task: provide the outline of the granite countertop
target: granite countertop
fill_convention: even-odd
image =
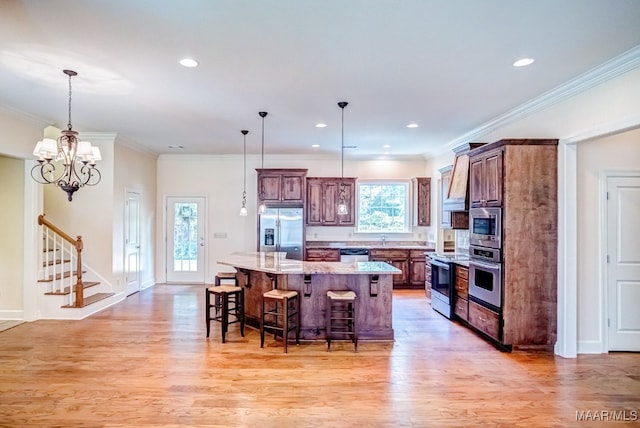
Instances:
[[[374,274],[378,275],[387,274],[398,274],[402,273],[400,270],[384,262],[314,262],[295,260],[286,258],[286,253],[268,252],[255,252],[253,253],[233,253],[216,262],[217,263],[238,268],[277,274],[303,274],[307,275],[314,274]]]
[[[306,248],[331,248],[335,249],[352,248],[379,249],[405,249],[428,250],[435,250],[435,245],[432,243],[416,241],[387,241],[384,245],[380,242],[370,241],[354,241],[342,242],[320,241],[306,241]]]

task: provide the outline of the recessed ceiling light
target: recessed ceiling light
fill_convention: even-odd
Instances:
[[[535,62],[535,60],[531,58],[521,58],[513,63],[513,66],[516,67],[522,67],[527,66]]]
[[[317,148],[321,146],[318,144],[312,144],[312,146],[310,147]]]
[[[419,125],[415,123],[411,123],[407,125],[407,128],[417,128]]]
[[[390,148],[392,146],[388,144],[384,144],[386,145],[381,146],[386,149],[386,148]]]
[[[323,128],[327,127],[327,124],[323,123],[318,123],[314,126],[317,128]]]
[[[196,67],[200,64],[195,59],[189,58],[184,58],[179,61],[179,62],[182,66],[190,68],[192,68]]]

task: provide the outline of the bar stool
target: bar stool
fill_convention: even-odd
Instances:
[[[228,331],[228,325],[235,323],[240,323],[241,336],[244,337],[245,314],[244,311],[244,288],[231,285],[218,285],[206,289],[205,307],[206,319],[206,337],[209,337],[210,331],[210,321],[217,321],[221,323],[221,327],[222,343],[225,343],[225,338]],[[215,297],[215,303],[211,305],[211,297],[212,293]],[[230,315],[236,319],[232,321],[228,320]],[[211,317],[211,311],[213,307],[215,314]]]
[[[358,339],[356,325],[356,293],[352,291],[330,291],[327,291],[327,325],[326,329],[327,341],[327,351],[329,351],[331,346],[331,341],[334,337],[351,339],[354,344],[354,352],[357,352]]]
[[[287,353],[288,349],[288,337],[290,331],[295,330],[296,336],[296,344],[299,344],[300,318],[300,311],[298,295],[297,291],[274,289],[263,294],[262,305],[262,312],[260,328],[261,340],[261,349],[264,345],[265,331],[273,332],[275,340],[280,333],[283,337],[284,345],[284,352]]]
[[[214,283],[216,286],[220,286],[222,281],[229,281],[233,283],[233,285],[238,286],[237,272],[218,272],[215,277],[214,279]]]

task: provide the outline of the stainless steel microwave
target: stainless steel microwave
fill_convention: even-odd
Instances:
[[[502,216],[502,210],[498,207],[490,207],[488,208],[471,208],[469,211],[469,244],[478,246],[501,249],[502,239],[502,228],[501,224]]]

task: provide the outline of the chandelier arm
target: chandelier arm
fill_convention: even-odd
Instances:
[[[43,184],[52,184],[57,182],[61,177],[55,178],[55,174],[56,170],[55,165],[49,161],[38,161],[38,163],[32,168],[31,173],[32,178],[38,183]],[[47,178],[47,176],[51,176],[51,178]]]

